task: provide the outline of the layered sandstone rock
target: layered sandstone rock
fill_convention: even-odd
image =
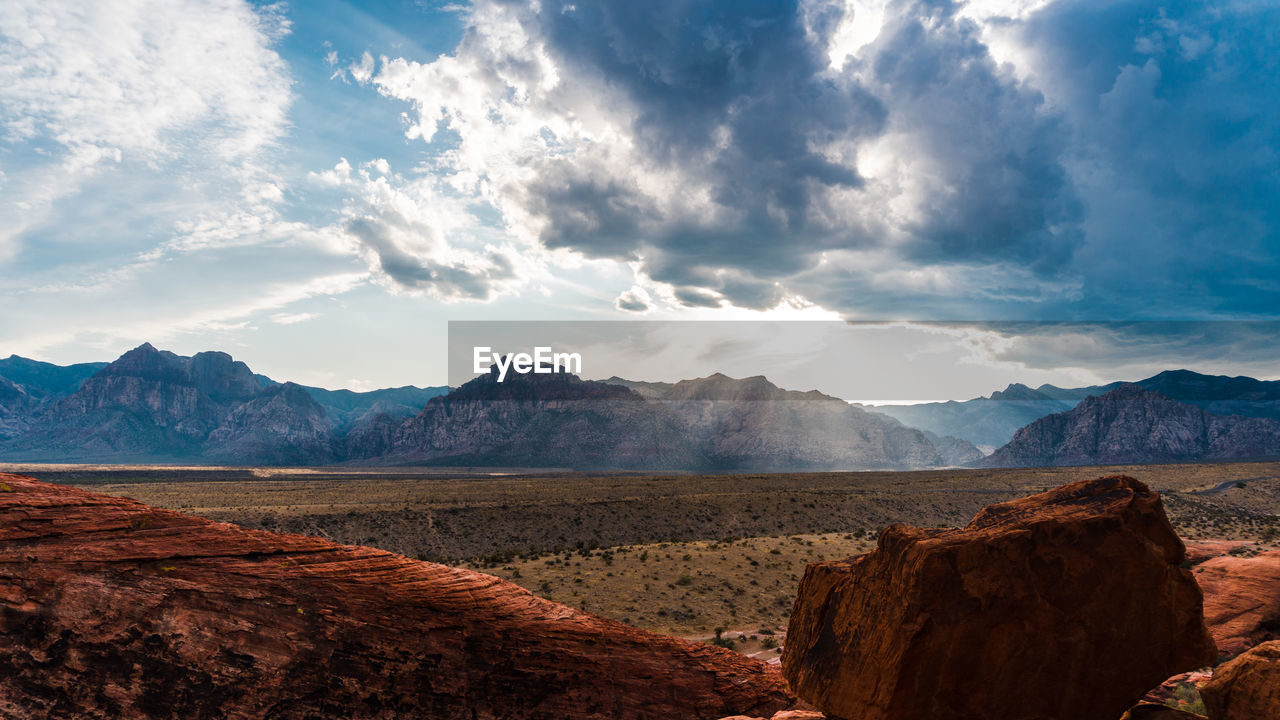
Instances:
[[[1209,559],[1195,566],[1193,573],[1204,594],[1204,614],[1206,623],[1223,656],[1234,656],[1259,643],[1280,638],[1280,551],[1268,551],[1252,557],[1225,555]]]
[[[875,551],[855,559],[808,565],[792,615],[783,658],[784,671],[795,693],[830,716],[850,720],[967,720],[1028,718],[1072,720],[1119,717],[1148,690],[1175,673],[1210,664],[1218,655],[1201,619],[1201,594],[1189,572],[1181,567],[1185,549],[1169,525],[1158,496],[1133,478],[1116,476],[1074,483],[1044,494],[987,507],[964,530],[938,531],[895,525],[883,532]]]
[[[1280,641],[1272,641],[1258,646],[1215,669],[1213,678],[1201,686],[1200,690],[1211,720],[1257,720],[1280,718]]]
[[[781,678],[763,664],[725,650],[652,634],[544,600],[496,577],[422,562],[368,548],[339,546],[319,539],[248,530],[12,475],[0,475],[0,717],[363,718],[717,718],[737,714],[767,716],[794,704]]]

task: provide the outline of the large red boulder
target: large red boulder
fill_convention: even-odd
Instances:
[[[645,632],[545,600],[492,576],[413,560],[371,548],[340,546],[320,539],[249,530],[17,476],[0,474],[0,717],[125,718],[593,718],[717,718],[737,714],[768,716],[795,703],[777,672],[733,652]]]
[[[1273,550],[1250,557],[1227,555],[1211,558],[1195,566],[1192,571],[1203,592],[1205,621],[1222,654],[1228,656],[1234,656],[1259,643],[1280,638],[1280,551]]]
[[[1158,495],[1131,477],[1115,476],[1073,483],[1049,492],[988,507],[962,530],[923,530],[896,524],[883,532],[875,551],[854,559],[808,565],[792,613],[782,664],[793,691],[831,717],[852,720],[972,720],[1118,718],[1149,690],[1173,674],[1212,663],[1218,655],[1201,619],[1201,593],[1183,564],[1184,548],[1167,520]]]
[[[1280,641],[1271,641],[1257,646],[1215,669],[1213,678],[1199,688],[1211,720],[1271,720],[1280,717]]]

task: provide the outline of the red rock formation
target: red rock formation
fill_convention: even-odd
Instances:
[[[854,720],[971,720],[1025,718],[1072,720],[1119,717],[1148,690],[1172,674],[1211,663],[1217,654],[1201,620],[1201,595],[1183,563],[1184,547],[1170,527],[1157,494],[1132,478],[1116,476],[1074,483],[1043,494],[987,507],[964,530],[942,531],[895,525],[884,531],[874,552],[849,560],[808,565],[792,615],[782,663],[793,691],[829,716]]]
[[[320,539],[253,531],[17,476],[0,474],[0,717],[134,718],[138,717],[219,718],[717,718],[738,713],[769,715],[794,703],[777,671],[732,652],[644,632],[542,599],[496,577],[422,562],[368,548],[339,546]]]
[[[1207,560],[1193,568],[1194,576],[1204,593],[1204,610],[1205,622],[1221,653],[1226,656],[1234,656],[1261,642],[1280,638],[1280,551],[1270,551],[1253,557],[1221,556]]]
[[[1258,646],[1215,669],[1213,678],[1199,688],[1211,720],[1258,720],[1280,718],[1280,641],[1272,641]]]
[[[1188,540],[1183,542],[1186,548],[1187,562],[1194,566],[1216,557],[1226,555],[1232,551],[1244,548],[1255,548],[1258,544],[1252,541],[1234,540]]]

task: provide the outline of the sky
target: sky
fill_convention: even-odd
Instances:
[[[110,359],[145,341],[184,354],[219,348],[274,378],[352,389],[445,383],[448,322],[477,320],[890,321],[923,344],[883,343],[875,369],[882,396],[915,399],[921,374],[951,372],[956,380],[927,394],[965,397],[1019,380],[1088,384],[1167,366],[1280,378],[1272,321],[1280,320],[1280,3],[1237,0],[1203,3],[1014,0],[905,2],[872,0],[704,1],[247,2],[240,0],[9,0],[0,7],[0,351],[61,363]],[[895,369],[892,357],[928,346],[937,365]]]

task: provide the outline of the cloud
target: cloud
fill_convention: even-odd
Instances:
[[[504,255],[494,249],[481,254],[466,254],[454,261],[433,259],[431,252],[413,251],[414,246],[439,244],[430,238],[433,229],[409,221],[392,213],[385,213],[381,218],[359,217],[348,222],[345,229],[359,240],[369,255],[371,265],[399,287],[410,290],[422,290],[442,300],[489,300],[498,293],[497,285],[517,278],[512,262]]]
[[[261,157],[286,131],[291,82],[283,62],[270,46],[289,29],[278,5],[255,9],[244,3],[141,0],[113,0],[91,3],[17,0],[0,9],[0,140],[7,152],[6,200],[0,207],[0,253],[16,251],[22,235],[46,220],[59,201],[74,196],[94,176],[127,168],[168,174],[169,194],[176,194],[175,186],[202,186],[230,201],[256,207],[279,200]]]
[[[1044,109],[1042,96],[992,60],[977,26],[948,3],[891,3],[875,39],[834,70],[829,56],[846,10],[837,4],[668,3],[660,6],[615,2],[584,5],[477,2],[469,14],[467,33],[454,54],[423,64],[401,59],[386,60],[372,79],[383,94],[413,102],[418,118],[409,135],[430,139],[446,129],[460,138],[449,168],[500,211],[510,231],[540,246],[635,263],[645,280],[671,285],[680,301],[706,306],[723,297],[741,307],[769,308],[791,293],[814,294],[806,284],[828,253],[878,251],[888,262],[989,268],[993,271],[1057,276],[1080,241],[1078,203],[1062,163],[1064,139],[1058,120]],[[856,309],[862,297],[835,293],[828,287],[821,293],[838,307]]]
[[[632,288],[620,294],[615,302],[615,306],[620,310],[636,313],[641,313],[649,311],[652,307],[651,302],[651,298],[646,290],[638,286],[633,286]]]
[[[385,58],[370,79],[381,93],[413,104],[410,137],[449,144],[440,169],[460,193],[471,193],[497,210],[509,233],[531,248],[559,249],[633,264],[639,283],[665,284],[679,301],[722,299],[739,307],[772,308],[783,298],[799,294],[855,318],[876,313],[987,317],[1182,316],[1263,311],[1277,301],[1275,228],[1280,197],[1274,153],[1277,62],[1266,34],[1279,10],[1253,3],[1167,10],[1152,1],[1108,6],[1042,0],[958,3],[947,0],[807,0],[797,3],[513,3],[479,0],[465,13],[466,33],[454,52],[430,62]],[[1123,282],[1134,263],[1144,263],[1144,277]]]
[[[305,322],[320,317],[315,313],[310,313],[304,312],[302,313],[276,313],[271,316],[271,320],[277,324],[286,325],[290,325]]]
[[[1086,268],[1084,292],[1105,312],[1123,312],[1135,302],[1153,317],[1274,317],[1280,305],[1280,238],[1274,230],[1280,225],[1280,112],[1280,67],[1273,30],[1280,21],[1280,7],[1270,3],[1229,2],[1210,5],[1149,3],[1112,5],[1058,3],[1048,6],[1018,27],[1018,39],[1028,50],[1028,68],[1073,133],[1070,169],[1087,210],[1086,239],[1077,257]]]
[[[353,240],[357,253],[363,257],[372,272],[393,290],[425,294],[443,301],[473,300],[486,301],[515,290],[524,283],[532,262],[509,249],[485,242],[485,233],[468,210],[466,199],[458,196],[437,176],[428,174],[406,177],[394,172],[389,162],[381,157],[361,164],[356,169],[343,157],[332,169],[307,175],[314,185],[339,191],[345,202],[336,222],[339,233]]]

